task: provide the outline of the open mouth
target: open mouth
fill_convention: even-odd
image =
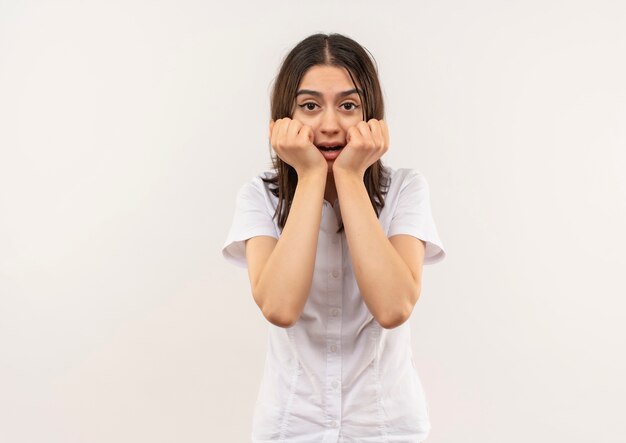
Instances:
[[[318,148],[319,150],[328,152],[331,151],[337,151],[342,149],[343,147],[344,146],[340,146],[328,147],[318,146]]]

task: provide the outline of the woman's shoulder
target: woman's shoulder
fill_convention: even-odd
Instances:
[[[265,178],[273,178],[277,176],[277,171],[273,169],[269,169],[271,170],[265,170],[259,173],[256,177],[260,178],[258,179]]]
[[[251,177],[243,183],[242,187],[249,187],[267,190],[270,184],[275,178],[277,174],[274,170],[265,170]]]
[[[251,177],[242,184],[239,190],[240,196],[247,200],[258,199],[262,199],[267,201],[273,203],[276,198],[272,190],[276,188],[276,186],[272,184],[273,180],[276,176],[276,172],[271,170],[265,170]]]
[[[397,189],[402,188],[405,184],[415,180],[421,181],[425,181],[424,174],[419,170],[415,168],[395,168],[388,166],[384,166],[386,173],[390,180],[390,186]]]

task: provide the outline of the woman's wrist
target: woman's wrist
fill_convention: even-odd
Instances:
[[[333,173],[335,182],[343,180],[352,180],[363,181],[364,175],[356,171],[340,169],[333,168]]]
[[[326,178],[328,173],[328,167],[324,168],[320,168],[308,169],[304,171],[296,171],[298,176],[298,181],[311,179],[315,180],[319,179],[323,179],[324,183],[326,182]]]

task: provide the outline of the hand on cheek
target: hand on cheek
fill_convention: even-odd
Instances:
[[[286,118],[275,120],[271,120],[269,126],[269,133],[270,143],[277,156],[284,162],[293,167],[300,176],[310,173],[322,172],[326,175],[328,168],[327,162],[313,143],[314,139],[314,134],[312,128],[296,119]]]
[[[367,122],[361,121],[357,124],[349,128],[347,134],[347,144],[333,164],[333,173],[352,173],[363,177],[366,169],[382,157],[388,149],[389,141],[388,129],[385,120],[380,120],[372,119]]]

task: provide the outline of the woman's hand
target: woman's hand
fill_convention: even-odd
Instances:
[[[271,146],[277,154],[279,158],[296,169],[298,176],[312,172],[322,172],[327,175],[328,169],[328,165],[326,160],[313,143],[314,139],[314,134],[311,127],[303,124],[298,120],[287,118],[283,118],[275,121],[271,120],[269,130]]]
[[[367,168],[374,163],[388,150],[389,141],[388,129],[385,120],[370,119],[367,123],[363,120],[354,126],[349,128],[347,134],[347,144],[333,163],[333,173],[352,173],[357,175],[362,178]]]

